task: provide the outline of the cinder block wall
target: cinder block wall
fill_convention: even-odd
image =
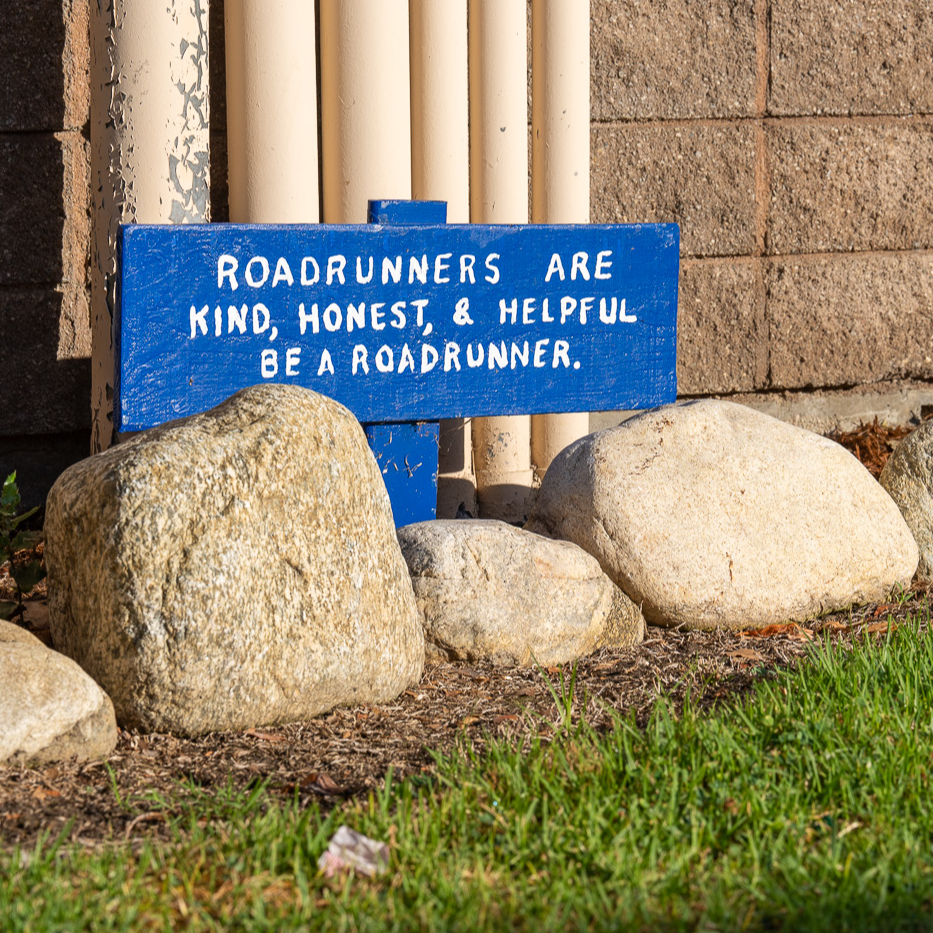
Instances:
[[[87,0],[0,0],[0,387],[0,474],[18,469],[21,492],[29,502],[39,502],[59,471],[88,453],[90,390],[89,268],[88,29]]]
[[[592,0],[592,220],[605,222],[678,221],[683,234],[678,376],[682,394],[743,393],[863,386],[887,380],[933,380],[933,6],[923,0]]]
[[[683,395],[736,394],[745,399],[818,390],[875,391],[907,382],[933,389],[933,7],[925,0],[592,0],[592,221],[600,222],[677,221],[683,231],[678,385]],[[87,453],[90,397],[88,105],[88,0],[2,0],[0,7],[0,404],[0,473],[17,467],[28,499],[38,500],[60,469]],[[216,221],[227,217],[222,1],[211,0],[212,214]]]

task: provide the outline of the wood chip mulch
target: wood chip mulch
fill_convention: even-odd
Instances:
[[[32,847],[40,836],[65,833],[70,845],[95,846],[114,840],[168,839],[167,813],[158,797],[178,800],[180,781],[193,792],[217,794],[229,783],[242,789],[262,781],[285,800],[297,795],[304,806],[315,800],[324,810],[382,785],[390,768],[395,778],[432,772],[434,753],[448,751],[459,743],[478,751],[493,737],[524,744],[535,732],[547,741],[560,732],[560,716],[552,691],[571,678],[572,669],[498,669],[486,663],[428,665],[420,683],[387,706],[343,708],[307,723],[190,738],[121,732],[116,752],[105,760],[29,769],[0,767],[0,848]],[[597,730],[611,727],[613,710],[632,715],[643,725],[660,695],[669,696],[678,708],[688,692],[703,707],[740,701],[757,680],[794,665],[825,637],[845,641],[886,638],[889,620],[901,620],[910,612],[928,617],[926,588],[916,588],[898,604],[862,607],[802,625],[773,626],[743,633],[680,631],[649,627],[643,644],[634,649],[605,649],[577,662],[573,718],[585,717]],[[888,442],[884,428],[870,425],[837,439],[876,467]],[[40,587],[29,599],[23,624],[49,644],[45,588]],[[0,569],[0,599],[9,583]]]
[[[843,446],[856,456],[875,478],[879,478],[888,458],[901,440],[915,430],[917,426],[905,426],[889,427],[879,423],[877,416],[872,423],[859,425],[856,429],[846,432],[835,432],[827,436]]]

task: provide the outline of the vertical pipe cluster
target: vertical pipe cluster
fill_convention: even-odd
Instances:
[[[528,223],[527,25],[525,0],[469,0],[470,149],[471,221],[477,223]],[[515,522],[525,520],[533,475],[530,460],[530,416],[474,418],[472,432],[480,512],[484,516]]]
[[[410,0],[411,116],[412,155],[412,198],[420,200],[442,200],[447,202],[449,223],[467,223],[470,219],[468,58],[467,44],[467,0]],[[470,514],[477,513],[470,420],[460,418],[443,420],[440,425],[437,518],[453,518],[461,507]]]
[[[319,219],[317,94],[315,42],[316,36],[314,4],[304,0],[226,0],[224,8],[225,23],[228,141],[229,208],[231,221],[249,223],[316,223]]]
[[[230,218],[241,222],[317,222],[321,213],[328,223],[365,223],[369,198],[415,198],[447,201],[449,222],[522,223],[528,222],[527,0],[323,0],[319,1],[323,199],[319,191],[315,4],[309,0],[225,0]],[[207,0],[98,0],[92,20],[94,235],[92,280],[93,380],[93,450],[110,444],[113,373],[112,313],[117,229],[120,222],[204,222],[209,220]],[[589,3],[584,0],[532,0],[532,221],[552,223],[587,223],[589,214]],[[476,495],[483,515],[517,522],[525,518],[535,467],[540,476],[558,451],[587,431],[587,414],[483,418],[442,422],[438,516],[452,516],[460,505],[474,512]]]
[[[589,82],[590,41],[589,3],[584,0],[561,2],[553,0],[532,0],[532,223],[589,223],[590,165]],[[532,458],[538,478],[542,478],[551,461],[564,448],[589,432],[588,413],[565,414],[537,415],[532,417]]]
[[[411,197],[411,140],[408,0],[320,0],[322,145],[324,200],[324,220],[328,223],[366,223],[368,199],[407,199]]]
[[[113,323],[117,234],[121,222],[170,223],[203,222],[210,220],[209,175],[208,0],[164,0],[158,4],[136,0],[98,0],[91,9],[91,97],[92,273],[91,277],[92,357],[92,452],[106,449],[113,441],[112,413],[114,370]]]

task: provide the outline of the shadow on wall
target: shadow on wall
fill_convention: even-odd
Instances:
[[[0,6],[0,336],[0,368],[4,388],[0,416],[0,474],[17,470],[26,502],[39,505],[57,472],[87,453],[89,440],[90,362],[89,306],[87,289],[89,248],[86,23],[79,0],[4,0]],[[85,55],[73,54],[82,45]]]

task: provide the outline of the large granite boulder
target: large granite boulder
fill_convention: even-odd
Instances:
[[[601,647],[634,645],[644,638],[644,621],[638,608],[604,575],[595,559],[570,542],[552,541],[497,521],[467,520],[442,520],[405,525],[397,534],[411,574],[415,594],[424,622],[428,660],[466,660],[489,659],[502,666],[550,665],[571,661]]]
[[[27,631],[9,622],[0,621],[0,765],[40,765],[72,758],[83,760],[105,756],[114,750],[117,740],[117,730],[113,707],[107,695],[74,661],[48,648]]]
[[[424,660],[423,635],[408,572],[399,549],[385,485],[360,425],[344,407],[307,389],[264,384],[240,392],[212,411],[148,431],[66,470],[49,493],[45,528],[50,600],[50,625],[55,645],[74,659],[109,692],[121,724],[147,730],[192,734],[307,719],[340,704],[387,702],[420,677]]]
[[[898,506],[913,534],[919,549],[919,560],[916,576],[921,582],[933,582],[933,421],[927,421],[900,443],[889,458],[880,477],[881,484]]]
[[[918,560],[917,545],[894,503],[862,465],[838,444],[740,405],[712,400],[676,404],[644,413],[614,428],[584,438],[564,450],[549,467],[527,528],[538,533],[575,542],[597,558],[607,574],[642,608],[648,623],[701,629],[738,628],[807,618],[853,604],[883,599],[894,586],[909,584]]]

